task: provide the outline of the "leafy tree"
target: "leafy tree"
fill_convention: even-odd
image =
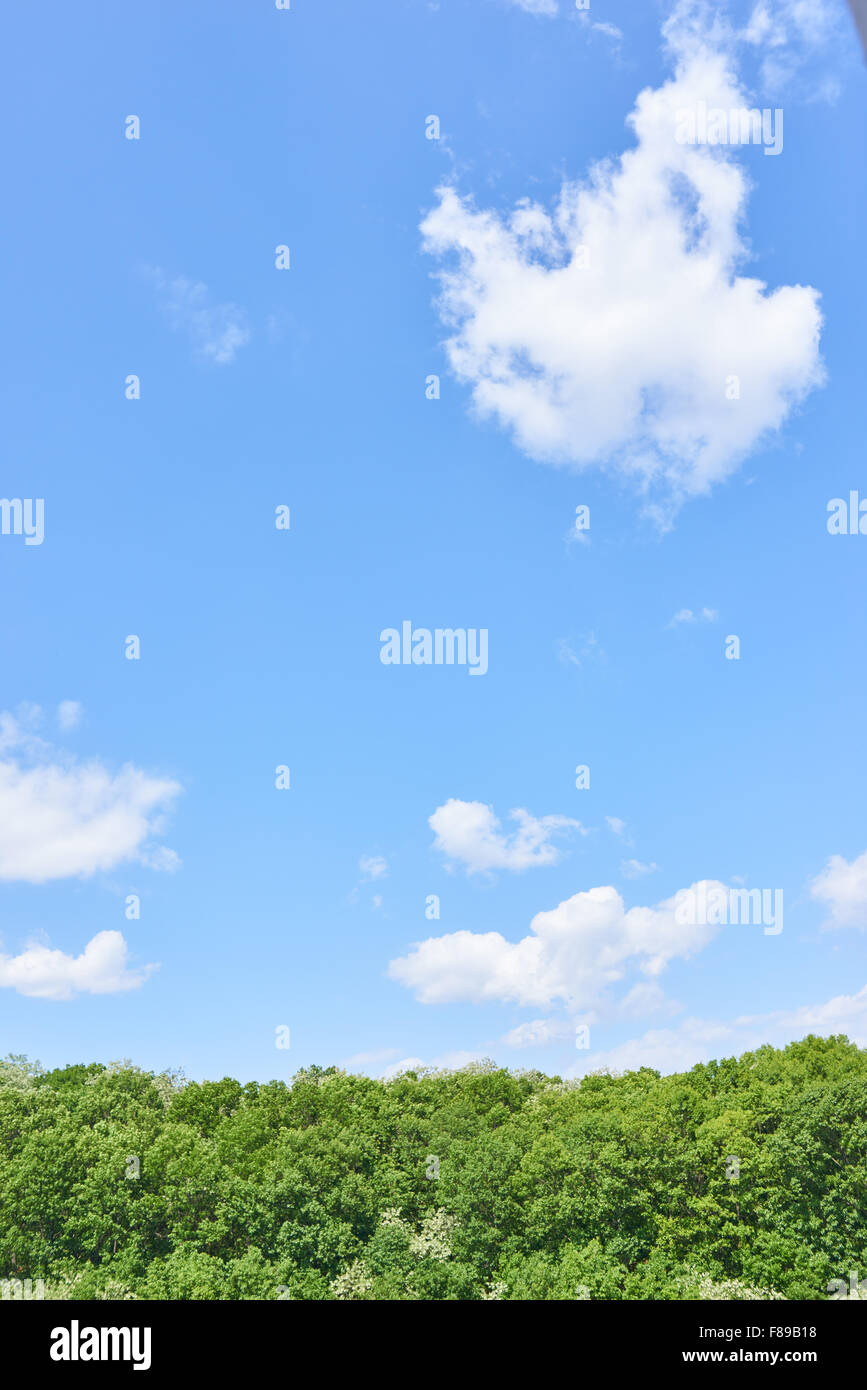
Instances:
[[[46,1297],[95,1299],[314,1300],[826,1299],[829,1281],[867,1276],[867,1053],[843,1037],[809,1038],[781,1050],[768,1047],[665,1077],[649,1069],[568,1081],[481,1063],[455,1071],[423,1069],[385,1081],[309,1066],[287,1083],[187,1082],[181,1073],[147,1074],[126,1061],[47,1070],[15,1054],[0,1062],[0,1279],[44,1279]]]

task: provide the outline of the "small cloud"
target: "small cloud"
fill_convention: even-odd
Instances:
[[[509,818],[517,823],[517,829],[510,834],[504,832],[492,806],[482,803],[450,799],[429,817],[429,824],[435,833],[435,847],[450,859],[464,864],[468,873],[501,869],[520,871],[530,867],[555,864],[561,853],[550,841],[555,834],[575,830],[584,835],[589,833],[578,821],[558,815],[536,818],[523,808],[510,811]]]
[[[206,285],[180,276],[169,278],[158,268],[149,272],[158,294],[162,309],[174,330],[186,334],[197,356],[221,366],[231,363],[240,349],[248,344],[251,336],[244,311],[232,302],[218,303],[214,301]]]
[[[841,855],[831,855],[823,871],[811,882],[810,893],[813,898],[826,904],[830,915],[823,925],[827,927],[848,927],[867,928],[867,851],[849,863]]]
[[[57,720],[61,729],[68,730],[75,728],[80,723],[83,712],[83,707],[78,701],[64,700],[57,707]]]
[[[622,836],[626,828],[626,822],[621,819],[616,817],[606,816],[605,820],[614,835]]]
[[[575,1025],[568,1019],[541,1018],[518,1025],[503,1036],[502,1041],[504,1045],[517,1048],[538,1047],[561,1041],[574,1035]]]
[[[386,876],[388,871],[387,860],[382,856],[362,856],[359,860],[359,867],[365,880],[375,880]]]
[[[867,1044],[867,985],[851,996],[841,995],[822,1002],[760,1015],[745,1016],[724,1020],[688,1017],[674,1029],[655,1029],[606,1051],[587,1054],[566,1075],[576,1076],[605,1067],[620,1072],[646,1066],[668,1073],[682,1071],[715,1058],[736,1056],[768,1044],[781,1047],[812,1034],[825,1038],[844,1032],[859,1048]]]
[[[8,711],[0,711],[0,755],[14,748],[20,755],[24,754],[36,758],[43,756],[50,751],[50,745],[35,732],[43,723],[43,711],[38,705],[24,702],[18,706],[14,714]]]
[[[340,1067],[348,1070],[354,1067],[362,1067],[384,1062],[398,1055],[399,1049],[395,1048],[382,1048],[355,1054],[338,1063]]]
[[[835,101],[841,89],[836,72],[848,55],[850,37],[842,6],[823,0],[757,0],[747,24],[735,36],[761,53],[760,77],[763,89],[777,96],[797,81],[799,96],[812,100]],[[854,3],[852,10],[857,19],[860,7]],[[823,65],[830,60],[835,66],[829,69]],[[812,71],[809,77],[804,70],[809,64]]]
[[[178,854],[171,848],[164,846],[159,846],[152,849],[145,849],[140,856],[140,862],[145,866],[159,872],[176,872],[181,866],[182,862]]]
[[[17,956],[0,955],[0,987],[12,988],[24,996],[59,1000],[72,998],[81,993],[102,994],[125,992],[140,987],[158,966],[149,964],[133,971],[128,966],[128,946],[122,934],[117,931],[102,931],[92,938],[81,955],[75,957],[42,944],[32,944]]]
[[[656,863],[645,864],[633,858],[627,860],[621,861],[620,869],[621,873],[624,877],[632,879],[657,871],[658,867]]]
[[[599,22],[591,21],[590,26],[592,31],[598,32],[615,41],[621,41],[623,37],[623,33],[617,26],[607,22]]]
[[[506,3],[532,14],[548,17],[557,16],[559,12],[557,0],[506,0]]]
[[[380,894],[375,894],[372,898],[372,906],[374,910],[378,910],[382,905],[383,899]]]
[[[419,1057],[408,1056],[388,1067],[382,1072],[382,1079],[389,1080],[407,1071],[416,1071],[424,1068],[427,1064]]]
[[[673,1015],[681,1011],[681,1006],[675,1002],[668,999],[659,985],[652,980],[635,984],[618,1004],[617,1016],[624,1019],[645,1018],[657,1014]]]
[[[560,639],[558,646],[558,656],[561,663],[573,665],[580,668],[581,664],[580,658],[568,641],[565,639]]]
[[[483,1060],[481,1053],[463,1050],[457,1050],[441,1054],[428,1062],[419,1057],[407,1057],[387,1068],[382,1074],[382,1079],[386,1080],[391,1079],[407,1071],[416,1071],[432,1069],[458,1070],[472,1063]]]
[[[573,665],[579,669],[590,659],[605,660],[605,653],[599,644],[594,632],[590,632],[574,643],[571,639],[560,639],[558,643],[558,657],[561,663]]]
[[[696,612],[688,608],[683,608],[676,613],[667,625],[670,628],[686,623],[705,622],[715,622],[718,618],[718,611],[704,606],[702,609]]]

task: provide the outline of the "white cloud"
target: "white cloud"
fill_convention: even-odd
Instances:
[[[168,278],[161,269],[154,269],[150,273],[160,298],[161,306],[173,329],[186,334],[198,356],[219,365],[231,364],[240,349],[248,344],[251,336],[244,311],[232,303],[215,303],[205,283],[192,281],[182,276]]]
[[[825,925],[831,927],[867,927],[867,850],[849,864],[841,855],[831,855],[824,869],[811,883],[810,890],[812,897],[827,904],[830,915]]]
[[[382,1074],[382,1079],[391,1079],[407,1071],[417,1071],[430,1068],[439,1069],[458,1070],[473,1062],[482,1060],[482,1054],[474,1051],[454,1050],[443,1054],[428,1061],[416,1056],[406,1057],[386,1069]]]
[[[622,40],[623,36],[622,32],[617,26],[607,22],[600,22],[590,21],[590,28],[595,32],[602,33],[607,37],[617,41]],[[586,12],[581,12],[579,16],[582,20],[587,20]]]
[[[382,1073],[382,1079],[387,1080],[392,1079],[401,1074],[408,1071],[416,1071],[422,1069],[428,1065],[422,1058],[413,1056],[408,1056],[386,1068]]]
[[[558,657],[561,662],[581,668],[588,659],[598,659],[604,661],[606,654],[600,646],[594,633],[591,632],[579,640],[577,651],[570,639],[560,639],[558,643]]]
[[[181,790],[178,782],[150,775],[128,764],[113,774],[96,759],[83,763],[57,752],[28,733],[11,715],[0,716],[0,793],[0,881],[24,881],[36,883],[72,876],[85,877],[133,859],[159,869],[176,868],[179,861],[175,852],[149,843],[160,830],[162,816]]]
[[[15,747],[33,757],[41,756],[50,746],[35,732],[43,722],[43,711],[38,705],[25,703],[19,706],[14,714],[7,711],[0,711],[0,755]]]
[[[150,964],[134,970],[129,968],[127,943],[119,931],[102,931],[94,936],[79,956],[73,956],[41,944],[32,944],[17,956],[0,955],[0,987],[12,988],[24,996],[54,999],[69,999],[80,993],[99,994],[117,993],[139,988],[157,967]]]
[[[646,864],[636,859],[632,858],[627,860],[621,861],[620,870],[624,877],[632,879],[657,871],[658,867],[655,862]]]
[[[609,886],[578,893],[550,911],[537,913],[530,925],[530,934],[514,944],[497,932],[475,933],[464,930],[416,943],[408,955],[389,962],[388,975],[413,991],[422,1003],[471,1002],[510,1002],[539,1007],[561,1001],[573,1010],[587,1008],[604,1001],[607,990],[635,969],[653,981],[674,958],[686,959],[703,949],[720,929],[716,924],[677,922],[674,896],[653,908],[635,907],[627,910],[617,889]],[[722,884],[706,882],[706,890],[723,889]]]
[[[693,623],[697,621],[714,622],[718,619],[718,611],[705,607],[697,613],[688,608],[684,608],[675,613],[667,626],[671,628],[684,623]]]
[[[682,1011],[682,1006],[667,998],[657,981],[650,980],[637,982],[619,1002],[616,1011],[618,1018],[645,1018],[661,1013],[671,1015]]]
[[[559,1042],[575,1036],[575,1023],[569,1019],[559,1018],[544,1018],[530,1021],[519,1025],[509,1031],[501,1040],[505,1045],[517,1048],[540,1047]]]
[[[651,1067],[665,1073],[686,1070],[696,1064],[753,1050],[767,1043],[780,1047],[811,1034],[823,1036],[845,1033],[859,1046],[867,1046],[867,990],[867,985],[854,995],[839,995],[823,1003],[757,1015],[743,1015],[727,1022],[690,1017],[673,1029],[657,1029],[604,1051],[585,1053],[569,1074],[575,1076],[605,1068],[620,1071]]]
[[[381,1048],[357,1053],[343,1060],[338,1064],[345,1069],[367,1066],[386,1061],[398,1055],[399,1049],[395,1048]]]
[[[841,4],[833,5],[823,0],[757,0],[747,23],[737,36],[761,53],[760,81],[764,90],[778,95],[798,77],[799,81],[798,96],[804,96],[803,68],[818,55],[823,55],[847,37]],[[806,95],[834,101],[839,92],[839,82],[833,74],[827,74],[816,91],[809,89]]]
[[[145,847],[138,857],[140,862],[145,866],[159,872],[175,872],[180,868],[182,862],[178,854],[170,848],[163,846],[158,846],[149,849]]]
[[[555,16],[559,13],[557,0],[505,0],[510,4],[533,14],[551,17]]]
[[[57,712],[57,720],[61,729],[68,730],[77,727],[81,720],[83,708],[79,701],[65,700],[58,705]]]
[[[504,832],[492,806],[482,803],[450,799],[430,816],[429,823],[435,834],[435,847],[450,860],[462,863],[470,873],[500,869],[520,871],[530,867],[551,865],[559,859],[559,850],[550,842],[553,834],[574,829],[583,834],[587,833],[578,821],[554,814],[537,819],[524,809],[515,809],[509,813],[509,818],[517,822],[517,829],[510,834]]]
[[[615,835],[622,836],[626,828],[626,822],[619,818],[615,817],[606,816],[605,820],[611,830]]]
[[[557,1017],[537,1019],[517,1026],[504,1035],[501,1042],[505,1045],[517,1048],[543,1047],[575,1038],[578,1026],[594,1026],[604,1017],[620,1020],[641,1018],[646,1019],[655,1014],[673,1015],[682,1012],[682,1006],[666,997],[658,982],[644,979],[635,984],[613,1009],[606,1007],[601,1014],[594,1011],[587,1011],[568,1017]]]
[[[573,17],[591,31],[601,33],[607,37],[616,40],[622,39],[622,31],[610,22],[598,22],[593,20],[587,10],[576,11],[574,0],[566,0],[566,13],[571,12]],[[551,18],[559,16],[561,12],[558,0],[505,0],[506,3],[532,14]]]
[[[479,209],[449,186],[438,189],[439,202],[421,223],[425,248],[438,258],[453,257],[457,263],[441,272],[440,312],[451,333],[445,345],[452,371],[471,387],[476,411],[511,431],[518,446],[536,460],[581,468],[601,464],[631,478],[640,489],[657,488],[660,518],[686,495],[703,493],[731,474],[765,434],[780,427],[795,404],[824,379],[817,346],[821,322],[816,290],[798,284],[769,291],[763,281],[738,273],[750,250],[741,228],[749,185],[740,161],[727,147],[680,144],[675,137],[680,112],[702,102],[727,109],[750,104],[732,75],[727,57],[697,39],[676,53],[676,76],[659,88],[641,91],[629,121],[637,143],[620,157],[595,166],[583,183],[565,184],[552,211],[523,198],[511,212]],[[727,378],[740,380],[740,398],[727,398]]]
[[[363,875],[365,880],[375,880],[387,875],[388,869],[387,862],[385,858],[381,856],[362,856],[359,860],[359,867]]]

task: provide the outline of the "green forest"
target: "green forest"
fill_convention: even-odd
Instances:
[[[179,1073],[149,1074],[126,1062],[81,1064],[50,1071],[17,1055],[0,1062],[0,1272],[8,1298],[13,1281],[42,1280],[46,1299],[247,1300],[664,1300],[858,1297],[857,1282],[867,1277],[867,1054],[844,1037],[811,1037],[780,1050],[769,1047],[665,1077],[649,1069],[568,1080],[480,1063],[455,1071],[410,1071],[388,1081],[313,1066],[269,1083],[189,1082]]]

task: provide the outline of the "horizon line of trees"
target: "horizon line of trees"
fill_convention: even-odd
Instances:
[[[290,1082],[187,1081],[181,1072],[147,1073],[127,1062],[80,1064],[48,1071],[18,1055],[0,1062],[0,1298],[20,1297],[28,1279],[47,1298],[257,1300],[815,1299],[867,1297],[867,1052],[841,1035],[757,1050],[666,1077],[646,1067],[619,1075],[603,1072],[574,1081],[479,1063],[457,1070],[407,1072],[387,1081],[315,1066],[300,1070]]]

